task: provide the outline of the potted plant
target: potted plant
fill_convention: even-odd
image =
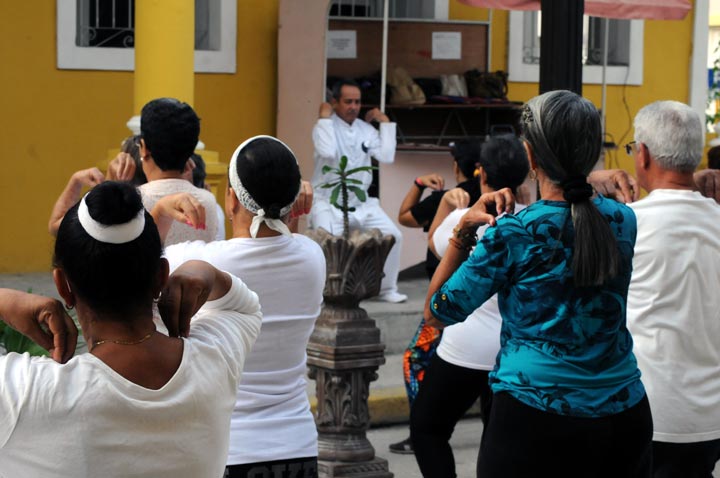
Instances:
[[[330,202],[342,211],[344,223],[343,236],[336,236],[323,229],[311,230],[306,234],[319,243],[324,252],[327,266],[327,278],[323,294],[324,304],[307,347],[309,376],[316,381],[318,444],[318,476],[342,476],[391,477],[386,460],[376,457],[374,449],[365,435],[369,424],[368,398],[370,382],[377,379],[376,370],[385,363],[384,346],[374,320],[359,305],[360,301],[379,294],[384,263],[395,241],[394,236],[382,234],[378,229],[367,231],[350,231],[348,214],[355,209],[348,204],[352,193],[363,203],[366,199],[365,191],[359,187],[362,182],[351,177],[355,174],[375,169],[371,166],[347,169],[347,158],[343,155],[337,168],[325,166],[322,173],[333,173],[333,179],[320,187],[331,190]]]

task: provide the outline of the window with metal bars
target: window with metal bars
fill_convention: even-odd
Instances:
[[[383,14],[383,0],[333,0],[330,7],[329,17],[333,18],[382,18]],[[390,18],[401,19],[435,19],[436,5],[436,0],[389,0],[390,2],[388,9]]]
[[[607,64],[614,66],[628,66],[630,59],[630,20],[624,20],[610,19],[608,29],[608,53]],[[602,18],[583,16],[583,65],[602,65],[603,59],[605,24]],[[523,63],[532,64],[539,64],[540,60],[541,25],[541,13],[536,11],[523,13]]]
[[[75,43],[79,47],[114,48],[134,48],[135,6],[135,0],[77,0],[77,26]],[[213,29],[211,25],[218,24],[220,15],[219,2],[212,0],[195,0],[195,50],[220,50],[220,37],[217,29]]]

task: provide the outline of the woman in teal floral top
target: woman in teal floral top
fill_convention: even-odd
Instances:
[[[491,213],[511,211],[513,199],[508,190],[485,196],[460,220],[449,248],[431,283],[425,315],[427,321],[441,327],[461,321],[496,292],[503,321],[500,352],[490,382],[495,397],[478,458],[478,475],[483,478],[541,476],[566,477],[627,477],[650,476],[652,420],[624,319],[636,232],[636,219],[630,208],[601,196],[592,199],[593,190],[585,179],[600,155],[601,141],[600,118],[593,104],[569,91],[555,91],[533,98],[524,108],[522,118],[526,148],[544,198],[515,216],[508,214],[496,219]],[[479,224],[493,224],[477,244],[475,234]]]

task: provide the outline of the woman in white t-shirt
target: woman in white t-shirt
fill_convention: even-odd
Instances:
[[[73,357],[78,329],[57,300],[0,288],[0,318],[50,351],[52,358],[10,353],[0,358],[0,475],[10,477],[78,477],[83,476],[169,478],[221,477],[228,446],[229,420],[244,359],[260,329],[261,315],[257,296],[236,278],[198,260],[184,265],[168,277],[168,264],[161,256],[161,243],[155,223],[143,207],[139,191],[127,183],[106,182],[97,186],[65,214],[57,234],[53,274],[58,291],[69,309],[74,306],[89,352]],[[157,332],[153,321],[153,301],[157,301],[170,336]],[[188,332],[190,318],[197,310],[191,327]],[[198,216],[190,214],[195,224]]]
[[[488,383],[488,374],[495,364],[495,359],[500,347],[500,328],[502,320],[498,308],[497,297],[493,296],[463,322],[445,328],[439,345],[431,359],[416,399],[411,410],[411,436],[417,462],[424,477],[455,477],[455,463],[449,440],[456,424],[479,397],[482,421],[487,421],[493,396]],[[492,136],[483,145],[477,172],[483,194],[508,187],[515,191],[524,181],[528,173],[529,165],[524,148],[519,139],[511,135]],[[462,190],[452,189],[444,196],[429,231],[429,248],[440,258],[444,255],[449,240],[453,235],[453,229],[467,210],[467,198]],[[516,212],[524,207],[516,203]],[[482,236],[484,230],[478,229],[478,236]]]
[[[320,247],[307,237],[291,233],[288,226],[294,203],[301,213],[307,212],[312,201],[302,190],[310,186],[301,181],[299,167],[291,150],[277,139],[267,136],[257,136],[238,146],[231,159],[229,173],[230,184],[226,194],[226,213],[232,224],[232,238],[226,241],[181,243],[165,248],[171,270],[190,259],[201,259],[240,277],[259,297],[263,312],[263,326],[259,337],[246,361],[231,422],[227,477],[265,476],[317,476],[317,432],[306,391],[306,346],[321,308],[326,269],[324,255]],[[286,475],[277,470],[291,472]]]

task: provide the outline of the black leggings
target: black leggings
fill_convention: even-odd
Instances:
[[[597,418],[584,418],[565,416],[542,411],[526,405],[505,393],[499,393],[494,396],[490,418],[483,435],[477,469],[477,476],[484,478],[505,478],[537,476],[550,476],[554,478],[647,478],[651,477],[652,457],[652,420],[649,405],[646,397],[629,409],[615,415]]]
[[[411,410],[410,423],[411,438],[416,459],[424,477],[433,478],[452,478],[456,477],[454,457],[449,442],[456,424],[479,397],[481,401],[481,416],[484,422],[489,414],[492,395],[488,383],[488,371],[469,369],[448,363],[435,354],[431,359]]]
[[[712,478],[714,469],[720,458],[720,439],[710,441],[689,443],[653,442],[653,478]]]

